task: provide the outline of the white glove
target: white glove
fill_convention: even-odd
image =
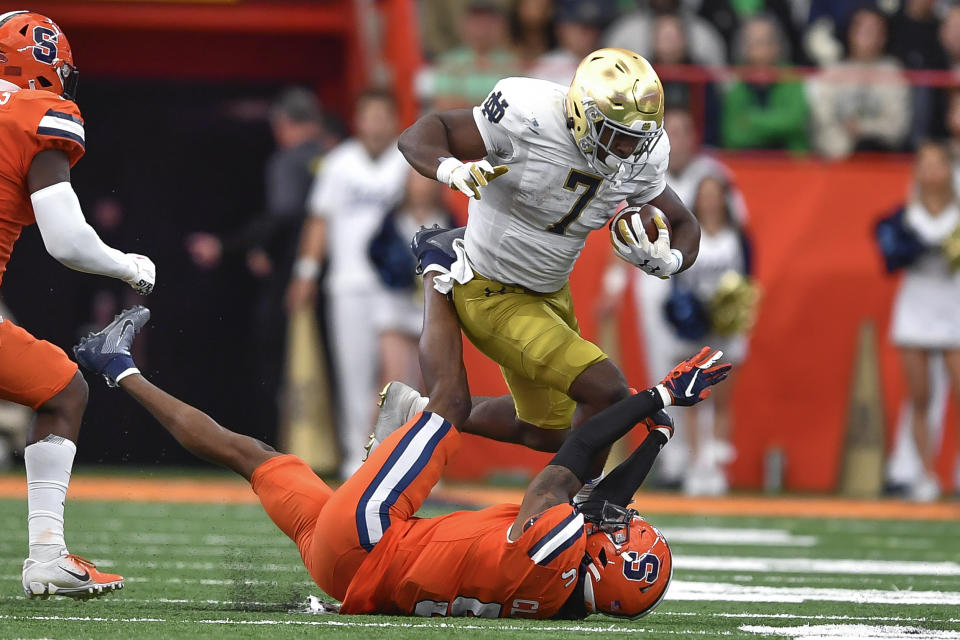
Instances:
[[[615,232],[611,234],[611,239],[617,251],[623,258],[650,275],[665,279],[677,272],[683,265],[683,256],[679,250],[671,248],[669,230],[661,217],[658,215],[653,219],[659,231],[656,242],[650,241],[639,218],[635,216],[625,217],[618,222],[618,228],[627,242],[622,242]]]
[[[464,163],[455,158],[444,158],[437,169],[437,180],[451,188],[478,200],[481,199],[480,188],[487,185],[491,181],[508,172],[508,167],[502,165],[492,166],[486,160]]]
[[[123,281],[130,285],[137,293],[144,296],[148,295],[153,291],[156,280],[156,268],[153,262],[147,257],[139,254],[127,253],[126,256],[130,262],[132,273],[130,276],[124,278]]]

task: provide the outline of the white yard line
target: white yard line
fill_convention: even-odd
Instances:
[[[931,619],[923,617],[875,616],[818,615],[808,615],[784,613],[761,613],[757,612],[731,613],[720,612],[706,613],[695,611],[678,612],[674,611],[658,611],[656,615],[675,616],[695,616],[700,617],[707,616],[736,619],[761,619],[765,618],[774,619],[797,620],[846,621],[871,622],[915,622],[960,623],[960,618]]]
[[[660,527],[661,531],[670,543],[730,545],[739,546],[793,546],[808,547],[815,546],[818,542],[817,536],[809,535],[796,535],[782,529],[736,528],[699,527]]]
[[[718,571],[764,573],[807,573],[815,575],[831,574],[844,575],[906,575],[947,577],[960,575],[960,563],[945,561],[940,562],[844,559],[774,558],[726,556],[698,556],[679,554],[674,556],[675,569],[697,571]],[[107,568],[191,570],[243,570],[254,569],[267,572],[303,572],[303,566],[299,563],[249,563],[234,560],[228,556],[220,561],[192,561],[174,560],[164,561],[142,560],[100,560],[97,565]]]
[[[797,620],[846,622],[879,622],[916,623],[935,622],[943,624],[960,624],[960,618],[944,618],[933,619],[922,617],[882,616],[813,615],[751,612],[740,613],[685,611],[657,611],[656,616],[691,617],[708,617],[751,620],[760,619]],[[290,607],[289,615],[297,615],[305,612],[296,610],[299,604],[288,602],[174,598],[132,598],[124,594],[119,597],[99,600],[98,604],[111,604],[121,606],[132,604],[171,604],[241,606]],[[25,596],[0,597],[0,601],[27,601]]]
[[[222,625],[253,626],[301,626],[380,629],[392,628],[407,629],[448,629],[454,632],[461,630],[488,631],[499,634],[505,631],[564,632],[620,634],[656,633],[660,635],[672,635],[689,636],[693,635],[728,636],[732,634],[728,631],[708,631],[696,629],[676,630],[665,630],[654,627],[643,628],[622,626],[617,623],[602,625],[527,626],[523,625],[493,623],[488,625],[448,622],[362,622],[342,619],[300,620],[243,620],[221,619],[183,620],[170,621],[158,618],[119,618],[68,616],[26,616],[0,615],[0,620],[35,621],[114,622],[141,622]]]
[[[960,592],[924,591],[897,591],[849,589],[747,586],[728,583],[695,582],[674,580],[666,596],[666,600],[681,601],[749,602],[767,602],[800,603],[811,601],[827,601],[866,604],[901,604],[960,605]]]
[[[720,556],[695,556],[677,553],[674,557],[674,568],[685,570],[763,572],[869,575],[918,575],[941,576],[960,576],[960,564],[954,562],[892,561],[847,559],[801,558],[775,558]]]
[[[0,620],[24,620],[47,621],[66,621],[89,622],[132,622],[145,623],[168,622],[164,619],[158,618],[113,618],[89,616],[44,616],[40,615],[32,616],[0,615]]]
[[[139,576],[127,576],[124,581],[128,583],[181,584],[197,584],[205,586],[228,586],[240,584],[252,586],[272,586],[297,587],[301,586],[314,587],[314,583],[309,580],[270,580],[248,579],[239,580],[235,579],[218,579],[184,578],[175,577],[171,578],[150,578]],[[20,573],[10,575],[0,575],[0,580],[12,581],[21,579]]]
[[[952,631],[936,630],[907,626],[894,626],[884,625],[880,626],[862,625],[816,625],[789,627],[766,626],[756,625],[745,625],[738,628],[742,631],[767,635],[787,636],[799,640],[812,640],[845,638],[884,639],[921,638],[927,639],[946,640],[960,639],[960,631]]]

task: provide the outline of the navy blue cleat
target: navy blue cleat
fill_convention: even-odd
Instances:
[[[444,229],[435,225],[431,228],[421,228],[415,235],[411,243],[411,250],[418,262],[417,273],[422,274],[428,267],[437,266],[448,272],[457,258],[456,253],[453,247],[455,241],[464,237],[466,226],[453,229]]]
[[[73,349],[77,362],[89,371],[103,375],[109,387],[116,387],[120,380],[134,373],[139,373],[130,352],[135,337],[151,317],[149,309],[138,305],[124,311],[117,315],[112,322],[99,332],[93,333],[82,339]]]

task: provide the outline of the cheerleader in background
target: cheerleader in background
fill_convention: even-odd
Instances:
[[[693,209],[702,230],[700,250],[696,263],[688,270],[671,278],[673,290],[665,305],[665,314],[676,335],[682,353],[694,353],[703,343],[722,350],[727,361],[737,366],[746,358],[748,337],[756,299],[756,291],[750,281],[751,253],[747,238],[730,213],[727,183],[715,177],[707,177],[700,182]],[[683,416],[693,423],[684,428],[689,437],[692,460],[683,483],[684,492],[695,495],[718,495],[726,493],[728,486],[725,467],[734,457],[735,452],[730,442],[733,423],[731,399],[734,380],[721,389],[716,388],[708,401]]]
[[[909,398],[914,440],[923,466],[923,473],[909,488],[909,497],[918,501],[934,501],[941,493],[934,468],[938,446],[931,441],[929,432],[931,388],[928,363],[933,354],[942,353],[953,392],[960,398],[960,249],[960,207],[953,182],[951,157],[946,147],[936,143],[925,143],[918,149],[914,167],[914,192],[911,201],[877,225],[877,237],[889,273],[903,268],[904,274],[893,307],[890,337],[899,350]]]
[[[422,280],[415,274],[416,262],[410,248],[411,239],[420,228],[436,225],[447,228],[455,226],[453,216],[443,205],[444,187],[435,181],[424,177],[415,171],[410,170],[402,203],[387,213],[379,230],[371,240],[368,253],[386,291],[375,308],[370,309],[378,334],[380,387],[394,379],[415,388],[421,388],[418,346],[423,320],[423,301]]]

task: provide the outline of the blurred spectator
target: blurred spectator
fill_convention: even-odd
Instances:
[[[940,23],[934,11],[936,0],[905,0],[900,9],[890,20],[890,51],[907,69],[943,69],[946,62],[943,50],[938,40]]]
[[[258,378],[256,404],[256,420],[265,433],[275,433],[278,413],[278,397],[283,378],[286,346],[287,319],[283,309],[284,294],[292,272],[300,229],[306,216],[306,199],[318,164],[324,150],[322,143],[321,110],[313,93],[304,88],[290,88],[281,95],[270,110],[270,123],[277,149],[267,160],[264,174],[266,197],[265,209],[237,231],[223,238],[209,233],[194,233],[187,237],[187,247],[195,264],[202,268],[212,268],[219,264],[224,254],[237,253],[245,254],[247,268],[259,283],[256,305],[251,316]]]
[[[726,182],[713,176],[701,180],[692,210],[700,223],[702,234],[697,262],[688,270],[671,278],[672,292],[664,307],[677,341],[674,359],[696,352],[704,343],[723,351],[725,360],[737,365],[746,357],[748,321],[734,322],[719,319],[718,314],[734,314],[746,319],[752,316],[753,297],[750,292],[751,260],[749,244],[730,210]],[[688,464],[683,483],[685,493],[717,495],[726,493],[728,485],[724,467],[733,460],[734,452],[730,442],[733,422],[731,401],[736,375],[732,373],[722,391],[718,387],[708,400],[683,416],[683,430],[690,444],[692,464]],[[733,293],[738,286],[743,293]]]
[[[945,68],[960,72],[960,5],[953,5],[946,13],[940,26],[939,33],[939,41],[941,45],[944,56],[943,64]]]
[[[556,6],[555,27],[557,48],[539,57],[527,73],[532,77],[567,85],[571,82],[577,66],[586,55],[600,47],[599,41],[602,30],[615,14],[615,8],[611,0],[558,0]]]
[[[418,0],[419,16],[422,44],[425,54],[430,60],[460,45],[460,36],[458,29],[469,6],[475,0]],[[513,3],[513,0],[493,0],[505,13]]]
[[[901,267],[906,270],[893,306],[890,338],[899,349],[910,402],[914,440],[922,463],[923,472],[910,487],[908,496],[919,501],[934,500],[939,494],[939,485],[935,474],[936,444],[930,441],[928,408],[931,394],[928,362],[932,354],[942,353],[955,395],[960,398],[960,273],[950,261],[943,247],[945,240],[958,232],[960,225],[960,208],[954,187],[951,158],[946,148],[940,144],[926,143],[918,150],[914,167],[914,193],[906,205],[878,225],[878,237],[889,271]]]
[[[511,11],[509,20],[511,40],[522,65],[527,66],[541,56],[555,48],[554,19],[555,9],[553,0],[515,0]]]
[[[667,178],[668,183],[687,206],[692,208],[702,181],[709,177],[719,179],[728,185],[726,191],[729,198],[727,205],[735,221],[741,225],[747,218],[746,206],[742,195],[731,183],[732,175],[729,169],[722,163],[705,152],[700,144],[693,116],[687,109],[669,109],[665,115],[665,127],[671,143]]]
[[[865,6],[864,0],[810,0],[809,7],[805,10],[807,15],[807,27],[803,38],[805,54],[820,67],[839,62],[844,52],[842,33],[845,26],[849,24],[851,16],[859,9]]]
[[[410,249],[410,242],[419,228],[437,225],[447,228],[455,227],[452,214],[442,205],[446,192],[444,186],[435,180],[424,177],[410,168],[403,202],[388,212],[379,231],[373,238],[369,247],[369,255],[387,292],[382,305],[372,311],[378,314],[376,322],[379,331],[380,387],[395,379],[416,388],[421,386],[418,347],[423,319],[423,300],[422,281],[415,273],[416,263]]]
[[[653,54],[653,38],[655,17],[665,15],[676,15],[682,20],[687,40],[690,44],[690,59],[696,65],[724,65],[727,59],[723,39],[714,27],[704,19],[681,7],[681,0],[637,0],[637,10],[617,20],[603,37],[604,46],[630,49],[650,60]]]
[[[434,97],[434,108],[441,110],[470,107],[481,103],[497,82],[504,77],[519,75],[521,69],[518,59],[507,46],[507,23],[503,12],[498,5],[487,0],[472,0],[460,23],[459,28],[463,45],[440,56],[433,74],[432,83],[432,93]]]
[[[813,141],[818,151],[829,157],[843,157],[857,150],[895,150],[903,147],[908,135],[911,115],[910,90],[903,77],[900,63],[884,54],[887,38],[887,27],[885,17],[875,9],[862,8],[853,15],[848,33],[848,57],[842,62],[828,68],[809,83],[808,91],[813,117]]]
[[[935,12],[936,0],[906,0],[891,20],[890,34],[891,38],[890,51],[907,69],[926,70],[945,69],[947,63],[944,51],[939,41],[940,22]],[[911,141],[916,142],[934,136],[942,136],[946,97],[943,92],[933,87],[916,85],[911,88],[912,106]]]
[[[798,77],[781,73],[778,69],[787,56],[783,49],[784,39],[775,20],[765,15],[750,17],[743,25],[736,42],[736,55],[738,63],[743,65],[738,72],[740,78],[725,90],[722,111],[722,144],[728,148],[758,148],[802,151],[808,149],[807,130],[807,110],[803,87]]]
[[[368,253],[370,242],[380,228],[387,212],[401,200],[409,168],[396,146],[398,127],[395,100],[390,92],[374,89],[362,93],[355,106],[354,119],[355,136],[332,150],[324,160],[309,197],[309,217],[303,228],[299,255],[287,295],[287,307],[292,310],[311,304],[316,295],[316,280],[323,258],[328,260],[324,282],[329,308],[328,327],[337,392],[338,421],[342,457],[341,476],[348,477],[359,467],[372,424],[378,365],[377,321],[385,294]]]
[[[802,52],[800,37],[800,30],[795,19],[796,15],[794,7],[790,0],[702,0],[697,13],[717,28],[725,40],[728,50],[728,57],[734,58],[733,50],[735,38],[744,21],[753,16],[760,14],[766,14],[776,21],[781,32],[786,38],[787,58],[796,64],[803,64],[808,62]]]
[[[693,64],[689,49],[689,44],[684,21],[676,14],[660,14],[653,19],[652,31],[653,35],[653,49],[650,61],[656,67]],[[673,81],[666,77],[661,79],[664,90],[664,103],[670,107],[688,108],[690,104],[691,83],[684,81]]]

